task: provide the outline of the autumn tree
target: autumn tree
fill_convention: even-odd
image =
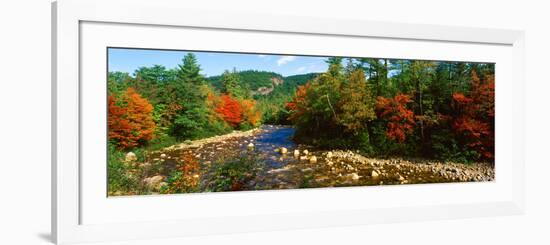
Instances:
[[[362,70],[357,69],[349,75],[349,79],[342,85],[341,98],[338,105],[340,109],[339,118],[338,116],[339,122],[344,127],[344,131],[355,134],[367,127],[366,123],[376,118],[374,107],[375,102]]]
[[[471,90],[469,97],[462,93],[453,93],[454,110],[457,114],[454,119],[452,126],[454,131],[463,138],[464,143],[471,149],[475,150],[483,159],[494,159],[494,153],[494,75],[487,75],[483,80],[478,77],[477,72],[472,71]]]
[[[133,141],[135,143],[135,138],[133,137],[131,127],[129,121],[126,117],[127,112],[125,107],[120,106],[117,99],[112,95],[108,95],[108,136],[109,140],[116,144],[120,148],[127,148],[131,146]]]
[[[251,126],[253,127],[258,126],[259,123],[261,119],[261,113],[258,109],[256,105],[256,101],[251,99],[245,99],[241,101],[242,112],[243,114],[243,121],[247,123]]]
[[[289,120],[294,123],[298,123],[300,119],[304,116],[308,107],[307,103],[306,98],[307,93],[311,85],[309,82],[304,85],[298,86],[296,90],[295,96],[293,97],[291,101],[286,104],[286,108],[288,109],[290,113]]]
[[[109,138],[114,141],[121,148],[126,149],[141,145],[151,140],[153,137],[155,126],[152,116],[153,106],[132,88],[130,86],[122,96],[122,101],[121,105],[117,105],[117,101],[115,97],[111,96],[108,97],[109,111],[108,125],[109,127]]]
[[[355,145],[350,138],[345,136],[356,136],[362,133],[362,140],[369,136],[366,130],[367,123],[375,118],[374,107],[374,99],[366,80],[364,72],[360,69],[354,68],[352,62],[348,60],[348,64],[344,70],[341,64],[341,58],[330,58],[327,62],[330,66],[326,72],[317,76],[310,82],[303,86],[298,87],[295,97],[286,105],[290,113],[289,120],[297,126],[296,140],[307,140],[312,138],[321,139],[317,144],[322,145],[336,139],[346,141],[346,145]]]
[[[239,101],[224,93],[221,97],[221,101],[220,105],[216,108],[216,112],[231,126],[236,129],[243,120],[242,115],[242,108]]]
[[[377,101],[376,108],[378,112],[378,117],[387,120],[387,128],[386,133],[387,137],[393,140],[400,142],[404,142],[408,134],[410,134],[413,132],[415,124],[414,117],[414,112],[407,107],[407,103],[408,104],[412,102],[410,96],[403,94],[399,94],[392,98],[377,97]]]

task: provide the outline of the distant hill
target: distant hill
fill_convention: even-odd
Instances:
[[[271,87],[275,83],[279,83],[283,80],[283,76],[277,73],[273,72],[264,71],[246,70],[248,71],[242,71],[238,72],[240,78],[242,83],[247,85],[253,92],[255,91],[264,90]],[[222,75],[209,77],[206,79],[209,80],[214,87],[220,89],[221,87]]]
[[[319,73],[314,73],[295,75],[286,77],[274,72],[264,71],[248,70],[238,72],[241,82],[249,87],[253,96],[256,97],[270,96],[284,94],[286,95],[294,93],[297,86],[305,84],[308,81],[314,78]],[[216,88],[221,89],[222,75],[216,76],[208,77],[207,80]]]
[[[304,74],[288,76],[283,78],[284,82],[280,86],[276,86],[273,91],[269,94],[269,97],[273,97],[281,95],[293,95],[293,94],[298,86],[303,85],[309,81],[315,78],[320,73],[307,73],[309,74]]]

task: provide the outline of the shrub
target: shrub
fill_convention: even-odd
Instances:
[[[131,173],[132,167],[123,162],[125,157],[125,153],[120,151],[116,150],[116,146],[110,143],[108,147],[108,195],[115,195],[136,194],[140,188],[139,175]]]
[[[233,161],[229,161],[225,162],[222,160],[214,166],[212,172],[208,175],[210,175],[205,187],[207,191],[217,192],[222,191],[234,191],[239,190],[249,181],[255,178],[262,164],[254,156],[245,156]]]
[[[177,170],[173,171],[171,176],[167,179],[167,185],[161,188],[160,192],[164,194],[173,193],[190,193],[199,191],[198,186],[200,178],[200,174],[199,163],[192,154],[185,153],[182,157],[182,163],[178,166]]]

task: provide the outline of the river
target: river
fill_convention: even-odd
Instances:
[[[354,152],[339,150],[329,151],[317,150],[313,147],[297,144],[291,139],[296,130],[291,126],[263,125],[253,133],[243,135],[220,137],[195,147],[184,147],[180,149],[165,151],[168,159],[162,159],[157,175],[168,176],[182,164],[182,155],[190,155],[200,163],[202,170],[201,183],[208,185],[209,181],[220,177],[212,170],[224,165],[231,164],[241,157],[253,157],[260,167],[256,167],[253,176],[241,182],[235,190],[255,190],[324,187],[398,184],[479,181],[494,180],[494,167],[480,164],[467,165],[442,163],[425,160],[416,161],[397,158],[386,159],[366,158]],[[161,153],[151,154],[153,161],[158,160]],[[288,153],[281,153],[282,148],[286,149]],[[299,156],[294,154],[295,149],[299,151]],[[253,147],[248,146],[253,143]],[[242,173],[246,175],[251,173]]]

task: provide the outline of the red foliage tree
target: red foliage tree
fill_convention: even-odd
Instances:
[[[397,140],[399,142],[404,142],[407,135],[413,132],[414,126],[415,124],[413,111],[407,108],[407,104],[412,102],[410,96],[403,94],[397,94],[394,98],[390,98],[378,97],[376,107],[378,113],[378,117],[387,120],[387,129],[386,133],[387,137],[393,140]]]
[[[306,96],[311,85],[309,82],[304,85],[298,86],[295,96],[292,100],[286,104],[286,108],[290,111],[290,115],[288,119],[289,120],[293,122],[295,122],[303,115],[304,115],[307,109],[306,100]]]
[[[235,128],[239,126],[243,119],[242,117],[243,111],[239,101],[226,94],[220,96],[221,101],[218,106],[215,110],[223,119],[225,121],[231,126]]]
[[[494,158],[494,82],[494,76],[488,76],[483,80],[480,79],[475,71],[472,72],[472,85],[469,97],[461,93],[453,93],[453,107],[458,114],[453,121],[452,126],[455,133],[462,136],[466,144],[480,154],[482,158],[490,160]]]
[[[125,149],[134,147],[144,143],[152,139],[155,127],[155,124],[152,117],[153,106],[144,98],[140,95],[130,86],[122,96],[122,100],[121,103],[117,103],[117,99],[113,96],[109,96],[108,121],[109,132],[108,133],[109,139],[114,140],[119,148]]]

